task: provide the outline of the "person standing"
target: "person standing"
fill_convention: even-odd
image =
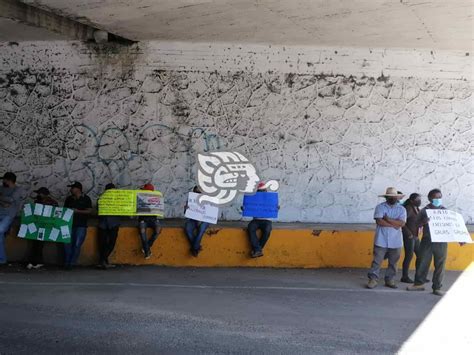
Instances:
[[[29,262],[27,265],[27,269],[37,269],[41,268],[44,264],[43,259],[43,249],[46,242],[38,240],[31,240],[30,243],[31,244],[30,253],[28,258]],[[50,192],[48,188],[42,187],[34,191],[37,195],[35,199],[34,198],[34,203],[39,203],[44,205],[48,205],[56,207],[59,206],[58,202],[50,196]]]
[[[401,282],[406,283],[413,283],[413,280],[409,276],[409,267],[414,254],[418,255],[419,243],[420,245],[419,236],[419,229],[417,223],[417,217],[420,210],[421,202],[421,196],[417,193],[412,193],[403,205],[406,210],[407,216],[407,220],[405,225],[402,229],[404,250],[405,254],[403,262],[402,275]]]
[[[251,254],[251,258],[263,257],[263,249],[267,242],[271,234],[272,228],[272,221],[267,219],[261,218],[253,218],[249,223],[247,228],[248,232],[249,239],[252,249]],[[257,186],[257,193],[266,192],[265,186],[265,182],[260,182]],[[261,231],[261,236],[259,240],[257,233],[258,229]]]
[[[154,243],[161,232],[161,228],[160,223],[157,216],[138,216],[139,226],[139,233],[142,246],[142,251],[144,254],[145,259],[149,259],[152,255],[151,248]],[[155,191],[154,186],[150,183],[146,183],[142,188],[142,190],[151,191]],[[152,234],[149,240],[147,234],[147,228],[152,228]]]
[[[209,223],[196,220],[188,218],[186,218],[185,223],[184,230],[185,228],[185,233],[189,241],[191,254],[196,258],[202,249],[201,244],[202,238],[209,225]],[[200,186],[195,186],[191,192],[198,193],[203,193],[199,187]],[[188,206],[186,202],[185,210],[185,214]]]
[[[434,269],[432,281],[432,291],[434,295],[441,296],[444,294],[441,290],[443,281],[447,256],[447,250],[448,246],[446,242],[432,242],[429,224],[429,219],[427,214],[427,210],[432,209],[446,209],[442,204],[442,192],[438,189],[433,189],[428,194],[429,204],[422,209],[418,215],[416,223],[418,227],[422,227],[423,231],[416,262],[416,270],[414,284],[407,287],[407,291],[422,291],[425,289],[424,284],[426,281],[432,259],[434,259]]]
[[[388,260],[388,267],[385,274],[385,286],[392,288],[398,288],[394,281],[397,271],[397,265],[400,258],[401,250],[403,245],[401,228],[405,225],[407,216],[405,208],[397,202],[404,196],[398,193],[397,189],[390,187],[386,189],[386,193],[379,197],[384,197],[386,201],[376,206],[374,216],[376,223],[376,228],[373,252],[373,259],[371,269],[369,270],[367,288],[372,289],[377,286],[382,262],[386,257]]]
[[[87,226],[88,218],[92,213],[92,202],[88,195],[83,193],[83,188],[81,183],[77,181],[70,185],[69,186],[71,195],[67,197],[63,207],[74,209],[74,210],[71,238],[71,242],[67,244],[64,244],[65,258],[65,269],[71,269],[73,265],[76,265],[81,252],[81,248],[87,233]]]
[[[0,186],[0,265],[5,265],[7,262],[7,257],[5,247],[5,241],[6,235],[10,228],[20,208],[22,200],[21,192],[20,188],[16,184],[16,175],[12,172],[6,172],[2,179],[2,186]]]
[[[108,258],[114,249],[116,242],[120,225],[120,216],[99,216],[98,219],[99,264],[98,267],[102,269],[110,268],[116,266],[110,264]],[[110,183],[105,186],[105,191],[116,188],[113,183]]]

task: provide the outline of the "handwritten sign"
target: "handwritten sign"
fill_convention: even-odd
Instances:
[[[187,208],[185,213],[185,217],[195,220],[205,222],[212,224],[216,224],[218,219],[218,214],[219,212],[218,207],[205,203],[201,204],[197,201],[200,194],[192,192],[190,192],[188,196]]]
[[[278,192],[258,192],[253,195],[245,195],[243,201],[243,217],[269,218],[278,218]]]
[[[463,219],[462,215],[456,212],[448,210],[432,209],[426,210],[429,221],[429,225],[432,242],[458,242],[471,243],[473,242]]]
[[[63,243],[71,243],[71,230],[73,219],[73,210],[68,208],[54,207],[49,205],[37,204],[25,204],[21,214],[21,224],[17,236],[20,238],[43,241],[47,241]]]
[[[158,191],[130,190],[111,189],[104,192],[98,200],[99,216],[135,216],[144,215],[157,216],[163,218],[164,214],[164,199],[162,193]]]

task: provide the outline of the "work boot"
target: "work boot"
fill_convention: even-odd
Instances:
[[[385,282],[385,286],[393,289],[397,289],[398,287],[393,280],[386,280]]]
[[[369,280],[366,286],[369,289],[373,289],[378,286],[378,281],[375,279],[369,279]]]
[[[424,291],[425,289],[424,285],[417,285],[413,284],[413,285],[407,287],[407,291]]]
[[[435,290],[434,289],[432,293],[437,296],[444,296],[445,292],[442,291],[438,289]]]
[[[407,283],[412,284],[415,282],[410,278],[411,277],[405,276],[403,277],[402,277],[400,281],[403,283]]]

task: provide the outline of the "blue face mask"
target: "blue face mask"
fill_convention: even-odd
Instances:
[[[442,204],[442,199],[434,199],[433,198],[432,203],[435,207],[440,207]]]

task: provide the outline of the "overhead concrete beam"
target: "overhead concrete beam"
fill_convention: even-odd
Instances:
[[[93,41],[99,38],[101,43],[106,42],[109,36],[107,32],[89,25],[87,25],[42,9],[32,6],[16,0],[0,0],[0,17],[6,18],[33,26],[45,29],[52,32],[57,33],[68,38],[86,41]],[[130,41],[121,37],[111,35],[112,40],[118,40],[124,42]]]

